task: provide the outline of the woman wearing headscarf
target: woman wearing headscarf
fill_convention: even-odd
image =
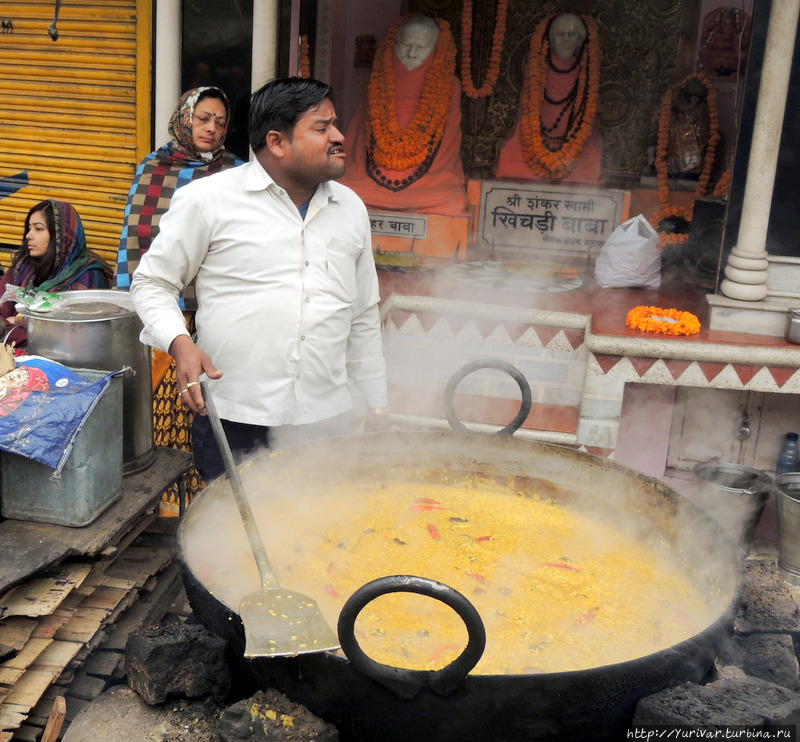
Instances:
[[[231,109],[225,93],[217,87],[206,86],[191,89],[182,94],[169,122],[170,141],[144,158],[137,168],[127,200],[117,262],[117,287],[128,290],[133,272],[159,231],[159,219],[168,208],[175,190],[194,180],[243,163],[224,148],[224,142],[230,122]],[[168,354],[153,350],[153,408],[154,440],[158,446],[190,451],[192,414],[183,404],[178,393],[174,361]],[[192,285],[183,292],[182,305],[187,311],[187,325],[191,326],[193,318],[190,314],[196,307]],[[186,487],[187,496],[201,489],[202,481],[193,469]],[[177,504],[179,489],[176,484],[165,495],[164,506]]]
[[[160,217],[168,208],[172,196],[177,189],[197,178],[215,173],[243,163],[224,148],[224,142],[230,119],[230,105],[224,92],[219,88],[208,86],[189,89],[181,97],[169,123],[170,141],[144,158],[137,168],[127,200],[117,262],[117,287],[129,290],[132,275],[140,260],[158,233]],[[194,309],[193,300],[185,295],[185,308]]]
[[[112,273],[99,256],[87,249],[84,228],[78,212],[68,203],[46,199],[32,207],[26,216],[22,242],[15,254],[10,268],[0,280],[0,297],[8,285],[56,293],[70,290],[108,288]],[[18,347],[26,343],[27,335],[24,325],[25,317],[16,313],[14,300],[0,303],[0,315],[4,323],[4,337],[14,327],[21,328],[8,338],[9,342],[14,341]]]

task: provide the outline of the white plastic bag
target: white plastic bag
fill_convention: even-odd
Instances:
[[[605,242],[597,257],[595,267],[595,277],[598,284],[603,288],[630,287],[659,288],[661,281],[661,256],[659,250],[659,236],[644,216],[640,214],[619,225]]]

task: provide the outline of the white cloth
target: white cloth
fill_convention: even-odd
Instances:
[[[377,304],[379,297],[367,210],[352,190],[336,182],[320,183],[303,219],[287,194],[256,161],[193,181],[177,191],[160,223],[160,231],[132,277],[131,296],[144,325],[141,341],[166,351],[176,336],[187,333],[177,302],[178,293],[195,277],[198,308],[196,315],[197,342],[225,376],[208,382],[221,418],[232,421],[267,426],[307,424],[335,416],[353,407],[347,379],[356,385],[369,408],[387,406],[386,377]]]

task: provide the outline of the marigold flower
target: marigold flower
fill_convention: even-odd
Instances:
[[[630,310],[626,317],[626,326],[641,331],[676,336],[698,334],[701,328],[701,324],[697,316],[689,312],[671,308],[665,308],[653,306],[639,305]]]

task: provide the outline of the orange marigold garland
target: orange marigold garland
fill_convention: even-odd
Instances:
[[[505,38],[508,0],[497,0],[496,14],[489,65],[484,81],[480,88],[476,88],[472,76],[472,56],[473,4],[472,0],[464,0],[462,8],[461,29],[461,77],[462,87],[466,96],[473,99],[479,99],[491,95],[494,91],[499,74],[500,60]]]
[[[311,77],[310,47],[308,35],[300,35],[300,47],[299,51],[300,63],[299,76],[307,79]]]
[[[700,332],[701,324],[697,316],[689,312],[676,309],[651,306],[639,305],[629,311],[626,318],[626,326],[639,331],[678,336],[683,335],[692,335]]]
[[[732,173],[730,169],[727,169],[720,177],[714,189],[713,194],[715,196],[726,196],[729,192],[732,180]]]
[[[431,66],[426,75],[418,105],[409,124],[401,131],[398,122],[396,104],[396,87],[394,70],[395,44],[398,31],[412,16],[402,16],[393,23],[376,53],[368,90],[367,133],[370,142],[369,157],[376,165],[397,171],[419,166],[432,158],[441,143],[451,103],[456,51],[449,24],[438,18],[439,34]]]
[[[673,91],[679,89],[693,79],[700,80],[707,92],[707,104],[709,120],[709,134],[705,149],[703,163],[694,194],[695,199],[705,196],[708,192],[717,146],[720,140],[717,94],[715,87],[702,73],[694,73],[685,78],[666,92],[662,101],[659,118],[658,136],[655,163],[659,195],[660,208],[651,221],[657,230],[665,219],[674,218],[686,220],[688,226],[692,221],[694,204],[688,207],[681,207],[671,203],[667,159],[670,126],[671,124]],[[688,228],[686,233],[674,233],[660,232],[660,240],[662,245],[687,242],[688,236]]]
[[[525,75],[521,102],[520,135],[525,161],[537,176],[547,178],[560,178],[567,174],[582,151],[591,133],[593,124],[599,108],[599,93],[601,54],[597,24],[592,18],[586,15],[580,15],[588,33],[581,54],[574,106],[582,108],[567,131],[562,146],[554,150],[546,146],[543,138],[541,117],[542,103],[545,97],[546,73],[550,52],[548,33],[550,24],[556,15],[545,19],[537,25],[532,38]]]

